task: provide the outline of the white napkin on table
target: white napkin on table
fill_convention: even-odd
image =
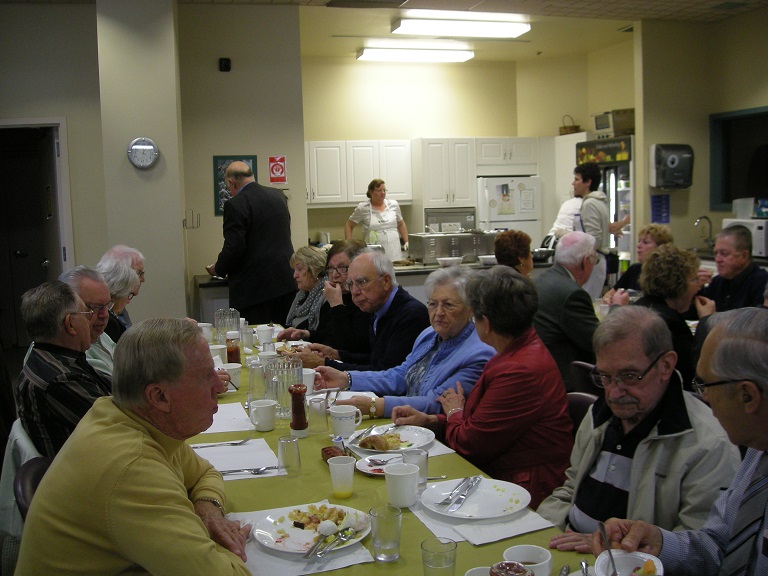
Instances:
[[[410,509],[436,537],[446,537],[458,541],[468,541],[474,545],[478,545],[505,539],[518,535],[539,530],[553,526],[553,524],[529,509],[522,510],[512,515],[499,519],[479,520],[468,523],[466,518],[452,518],[436,514],[424,507],[419,501]]]
[[[252,574],[278,574],[282,576],[296,576],[319,573],[338,569],[357,564],[375,561],[370,553],[362,544],[358,543],[330,553],[322,558],[306,560],[299,554],[292,554],[269,549],[252,539],[246,544],[247,565]],[[239,520],[242,524],[251,523],[268,515],[271,510],[263,510],[243,513],[229,513],[226,518],[234,521]],[[329,504],[327,500],[320,503]]]
[[[219,404],[217,413],[214,416],[212,425],[203,433],[233,432],[231,431],[253,431],[254,427],[249,418],[243,406],[238,402]]]
[[[222,445],[195,450],[196,454],[205,459],[219,471],[249,468],[258,468],[264,466],[277,466],[278,461],[275,454],[264,439],[255,439],[241,445],[233,446]],[[269,470],[258,476],[254,476],[247,473],[226,475],[222,476],[225,481],[271,476],[277,475],[277,470]],[[205,444],[192,445],[192,448]]]

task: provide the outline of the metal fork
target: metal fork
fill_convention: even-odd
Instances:
[[[247,438],[240,441],[232,442],[227,442],[208,444],[193,446],[192,448],[196,450],[205,448],[225,446],[238,446],[243,445],[250,441],[250,438]]]
[[[221,475],[242,474],[260,475],[269,470],[275,470],[279,467],[275,466],[265,466],[260,468],[250,469],[237,469],[220,471]]]
[[[472,477],[466,477],[459,483],[449,495],[439,502],[434,503],[437,506],[448,506],[452,502],[455,497],[466,484],[471,481]]]

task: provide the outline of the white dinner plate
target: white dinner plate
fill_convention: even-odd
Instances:
[[[292,510],[300,510],[307,511],[309,505],[302,505],[276,509],[253,523],[252,533],[254,538],[264,546],[271,549],[294,554],[304,554],[314,544],[318,534],[315,530],[306,530],[295,527],[288,515]],[[353,539],[336,547],[335,550],[343,549],[360,541],[370,532],[370,522],[367,514],[356,509],[340,505],[326,504],[327,508],[333,507],[342,509],[358,523],[358,527],[365,525]],[[346,523],[342,521],[342,527],[347,527]],[[321,507],[321,503],[314,506]],[[352,527],[356,527],[353,522]]]
[[[381,456],[377,454],[376,456],[370,456],[364,459],[357,460],[356,467],[359,471],[371,476],[384,476],[384,472],[383,467],[387,464],[374,464],[369,461],[370,458],[377,459],[388,460],[388,463],[402,462],[402,456],[396,452],[395,454],[387,456],[388,455]]]
[[[429,485],[422,495],[421,502],[427,509],[437,514],[453,518],[488,519],[510,515],[523,509],[530,503],[530,493],[524,488],[515,484],[498,480],[483,478],[478,486],[467,498],[461,508],[451,513],[447,512],[448,507],[440,507],[435,504],[442,500],[452,492],[462,479],[456,479]]]
[[[379,453],[401,452],[409,449],[422,448],[432,443],[435,438],[435,433],[426,428],[415,426],[401,426],[392,431],[400,434],[401,446],[399,449],[384,451],[362,448],[355,444],[355,449],[358,449],[370,452]],[[393,425],[391,423],[375,427],[372,432],[372,435],[380,434]],[[354,439],[364,431],[360,429],[351,435],[348,443],[353,443]]]

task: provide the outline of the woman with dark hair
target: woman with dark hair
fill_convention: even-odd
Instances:
[[[347,274],[351,260],[365,247],[364,242],[357,240],[335,241],[327,254],[325,265],[326,278],[321,292],[325,300],[319,314],[324,320],[317,329],[308,329],[288,328],[277,335],[279,340],[305,340],[316,343],[325,344],[334,348],[363,353],[370,353],[370,342],[368,333],[371,322],[371,315],[359,309],[352,301],[351,294],[346,286]]]
[[[389,258],[393,262],[401,259],[401,238],[404,245],[404,250],[408,251],[408,232],[397,201],[386,198],[386,186],[383,180],[375,179],[370,182],[366,195],[370,200],[360,202],[345,224],[345,238],[350,240],[354,228],[359,224],[363,225],[365,244],[381,245]]]
[[[529,275],[533,269],[533,259],[531,251],[531,237],[524,232],[516,230],[509,230],[498,234],[494,242],[494,248],[497,264],[508,266],[513,268],[525,276]]]
[[[480,340],[494,348],[496,353],[486,364],[471,393],[465,398],[461,383],[445,391],[438,399],[444,413],[430,416],[409,406],[396,406],[391,417],[395,423],[422,426],[435,430],[450,447],[493,478],[509,481],[526,488],[531,494],[531,507],[535,509],[542,500],[563,483],[573,442],[565,388],[556,364],[531,325],[538,306],[537,292],[532,281],[508,267],[498,266],[490,270],[480,270],[469,279],[466,288],[468,303],[473,312],[475,328]]]

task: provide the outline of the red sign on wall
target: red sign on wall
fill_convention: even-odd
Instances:
[[[287,182],[286,165],[285,156],[275,156],[273,157],[269,157],[269,176],[271,185],[280,183],[283,184]]]

